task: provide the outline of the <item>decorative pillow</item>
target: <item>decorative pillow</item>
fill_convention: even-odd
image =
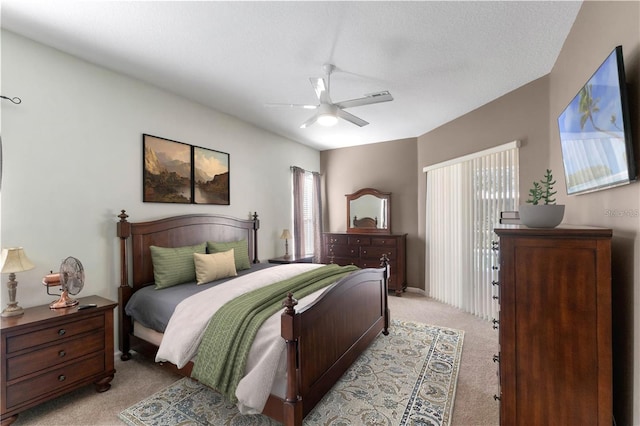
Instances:
[[[153,268],[154,272],[155,288],[160,289],[187,282],[195,281],[195,269],[193,255],[195,253],[206,254],[206,242],[197,245],[172,248],[167,248],[155,246],[150,246]]]
[[[234,248],[235,266],[237,271],[251,268],[248,251],[248,244],[246,239],[243,240],[231,242],[213,242],[211,241],[207,242],[207,246],[209,253],[215,253],[227,251]]]
[[[196,277],[196,281],[198,285],[210,282],[219,279],[228,277],[237,276],[234,257],[234,250],[232,249],[225,252],[214,253],[210,254],[204,254],[194,253],[193,256],[195,265]]]

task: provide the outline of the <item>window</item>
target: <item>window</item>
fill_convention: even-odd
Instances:
[[[313,174],[310,172],[305,172],[304,179],[304,189],[303,212],[303,227],[304,239],[303,254],[310,255],[314,253],[314,237],[313,198]]]
[[[516,210],[519,203],[518,176],[518,142],[513,142],[496,148],[426,168],[427,175],[426,266],[427,291],[431,297],[487,319],[497,317],[497,304],[492,300],[495,258],[490,244],[496,238],[493,229],[498,224],[501,211]]]
[[[294,255],[297,257],[303,257],[313,255],[315,262],[319,262],[320,258],[321,232],[322,234],[321,223],[322,223],[321,212],[320,176],[319,173],[306,171],[298,167],[292,167],[293,192],[294,244]]]

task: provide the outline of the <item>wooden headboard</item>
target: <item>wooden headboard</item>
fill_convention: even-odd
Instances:
[[[230,242],[246,239],[248,245],[249,257],[253,263],[259,263],[257,245],[257,231],[260,227],[257,213],[253,214],[251,219],[240,219],[227,216],[204,214],[197,214],[177,216],[145,222],[131,222],[127,221],[128,216],[123,209],[119,216],[120,220],[117,225],[117,234],[121,242],[121,287],[129,286],[128,279],[128,261],[130,257],[132,264],[132,281],[131,286],[133,291],[153,283],[154,279],[149,246],[153,245],[163,247],[176,247],[194,245],[207,241]],[[131,237],[131,248],[129,253],[127,241]]]

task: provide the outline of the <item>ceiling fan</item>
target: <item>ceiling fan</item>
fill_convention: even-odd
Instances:
[[[331,99],[330,94],[330,77],[332,73],[336,68],[331,64],[324,64],[322,68],[326,75],[326,78],[309,78],[320,104],[314,105],[292,104],[266,104],[267,107],[281,107],[296,108],[313,109],[317,110],[316,114],[303,123],[299,128],[306,128],[316,123],[326,126],[330,126],[336,124],[339,117],[358,126],[362,127],[368,125],[368,122],[344,110],[348,108],[384,102],[392,101],[393,97],[388,91],[384,91],[367,94],[363,97],[334,103]]]

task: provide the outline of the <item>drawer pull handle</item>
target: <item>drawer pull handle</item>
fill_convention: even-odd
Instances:
[[[58,376],[58,380],[61,382],[63,382],[66,378],[67,377],[63,375],[59,375],[61,376]]]
[[[59,329],[58,331],[58,335],[61,336],[65,335],[66,334],[66,330],[64,329]]]
[[[500,401],[501,398],[497,395],[496,396],[494,393],[493,398],[495,401]]]
[[[66,352],[64,350],[60,350],[58,354],[59,354],[59,357],[63,357],[66,356]]]

